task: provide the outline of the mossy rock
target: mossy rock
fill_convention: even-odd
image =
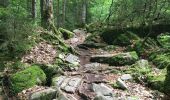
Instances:
[[[164,33],[160,35],[157,37],[158,42],[160,43],[162,47],[166,48],[170,48],[170,33]]]
[[[74,35],[74,33],[70,31],[63,28],[61,28],[57,29],[61,32],[64,38],[65,39],[69,39],[73,37]]]
[[[128,31],[125,32],[120,30],[118,31],[112,30],[114,31],[107,31],[102,33],[101,37],[103,37],[103,39],[106,43],[114,45],[126,46],[134,44],[134,42],[140,40],[139,36],[133,33],[134,32],[128,32],[130,31],[126,32]]]
[[[91,59],[92,62],[106,63],[106,64],[118,66],[130,65],[133,64],[139,59],[137,53],[135,51],[131,51],[133,52],[122,53],[115,55],[109,54],[111,55],[100,55],[92,56]]]
[[[14,74],[10,77],[11,83],[11,87],[10,87],[12,90],[14,94],[18,93],[25,89],[27,89],[35,85],[38,85],[44,83],[46,80],[46,76],[42,69],[38,66],[33,66],[26,68],[27,69],[21,71]]]

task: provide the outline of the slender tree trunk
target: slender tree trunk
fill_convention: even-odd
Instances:
[[[36,6],[37,0],[32,0],[32,18],[35,19],[36,19],[37,15],[37,11]]]
[[[106,17],[106,21],[109,25],[110,18],[113,12],[112,13],[112,8],[114,0],[112,0],[109,10],[109,13],[107,19]]]
[[[87,0],[83,0],[82,13],[82,24],[85,25],[86,24],[86,20],[87,10]]]
[[[66,14],[66,8],[67,0],[63,0],[63,8],[62,15],[63,13],[62,20],[62,26],[64,27],[65,26]]]
[[[60,0],[57,0],[57,11],[56,9],[57,13],[56,12],[57,16],[57,26],[59,29],[60,25],[60,8],[59,10],[60,6]]]

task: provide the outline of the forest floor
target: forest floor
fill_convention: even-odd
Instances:
[[[126,47],[121,47],[117,46],[116,48],[112,50],[108,50],[103,48],[98,48],[90,46],[88,46],[85,42],[86,38],[91,33],[88,33],[82,30],[78,30],[74,31],[75,35],[72,39],[65,40],[65,44],[66,43],[71,46],[77,51],[79,55],[77,56],[73,54],[69,54],[65,59],[62,54],[60,57],[71,63],[80,65],[79,66],[79,67],[74,69],[71,71],[65,71],[62,76],[58,76],[55,78],[53,78],[53,83],[52,81],[53,86],[57,87],[57,98],[52,100],[164,100],[165,95],[164,94],[152,89],[148,88],[144,82],[137,82],[134,80],[134,76],[125,72],[124,71],[129,68],[129,65],[115,66],[114,66],[107,64],[102,63],[98,63],[98,61],[92,61],[91,59],[97,57],[101,58],[103,57],[104,59],[111,56],[128,53],[129,52],[125,51]],[[27,60],[32,58],[36,58],[36,61],[41,62],[53,62],[53,60],[56,56],[56,52],[53,48],[52,46],[48,45],[45,43],[39,43],[41,44],[32,50],[38,52],[39,55],[33,53],[33,51],[28,57],[27,55],[22,59],[27,61]],[[29,92],[35,93],[46,89],[45,87],[35,87],[23,91],[19,95],[25,94],[30,94]],[[157,74],[157,69],[153,67],[153,68]],[[43,56],[41,56],[45,54],[43,53],[48,53],[47,55]],[[146,60],[142,59],[141,59],[142,62]],[[45,48],[45,51],[43,51],[43,48]],[[140,65],[144,67],[146,66],[144,65]]]

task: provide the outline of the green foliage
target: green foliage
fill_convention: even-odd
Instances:
[[[3,7],[0,8],[0,19],[1,17],[0,24],[0,32],[1,30],[0,37],[0,63],[2,63],[5,61],[9,61],[17,59],[23,54],[31,48],[36,42],[36,41],[38,34],[33,31],[35,28],[31,20],[28,16],[28,12],[26,8],[27,8],[26,3],[27,5],[26,1],[20,0],[10,0],[7,4],[7,6]]]
[[[168,68],[166,67],[170,66],[170,54],[165,54],[167,53],[162,54],[152,53],[150,57],[150,59],[157,67],[158,68],[163,69],[164,68]]]
[[[10,87],[14,94],[18,93],[25,89],[27,89],[35,85],[41,84],[46,81],[46,76],[43,71],[43,70],[39,68],[41,67],[36,66],[33,66],[29,67],[22,71],[18,72],[14,74],[10,77],[11,83],[11,87]]]
[[[160,43],[162,47],[166,48],[170,48],[170,33],[166,33],[159,35],[157,38],[158,42]]]
[[[164,89],[167,88],[164,84],[165,80],[165,78],[166,74],[167,74],[165,69],[163,70],[162,70],[158,73],[160,74],[155,74],[152,72],[148,73],[147,76],[147,82],[151,88],[164,92]]]

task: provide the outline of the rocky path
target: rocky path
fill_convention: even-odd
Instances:
[[[157,100],[161,99],[161,96],[156,94],[155,92],[147,88],[140,84],[138,84],[133,81],[133,77],[129,74],[127,74],[113,73],[114,70],[118,70],[121,71],[121,69],[126,68],[126,66],[110,66],[107,64],[97,63],[98,61],[91,62],[90,59],[97,56],[104,56],[104,57],[116,55],[120,53],[123,53],[124,48],[118,48],[113,51],[107,52],[106,51],[101,49],[89,48],[88,47],[81,49],[83,48],[78,48],[77,45],[79,45],[83,43],[85,39],[85,37],[84,32],[79,31],[77,34],[79,33],[79,37],[74,38],[70,39],[71,43],[71,45],[80,53],[79,58],[81,67],[76,71],[71,72],[67,72],[66,76],[60,76],[53,80],[53,84],[61,89],[57,100]],[[113,86],[116,82],[118,86],[119,84],[119,89],[117,88],[113,88]],[[101,59],[96,59],[99,60]]]
[[[30,95],[31,100],[37,99],[38,98],[43,97],[42,100],[50,100],[55,97],[57,99],[52,99],[55,100],[162,100],[162,96],[163,96],[141,84],[136,83],[133,79],[133,76],[129,74],[123,73],[124,68],[125,70],[130,65],[126,65],[125,62],[132,64],[139,60],[137,63],[139,64],[139,66],[145,67],[145,64],[148,64],[147,60],[140,60],[138,59],[140,58],[132,57],[131,54],[133,53],[125,52],[123,47],[118,47],[115,49],[111,51],[101,49],[89,48],[85,46],[79,46],[77,45],[83,44],[87,35],[88,34],[84,31],[80,30],[75,30],[74,33],[76,34],[75,37],[68,40],[65,42],[75,48],[78,52],[80,56],[78,56],[71,54],[66,57],[66,60],[71,63],[75,64],[79,63],[80,64],[79,68],[73,71],[65,72],[64,75],[53,78],[52,84],[52,88],[36,87],[36,89],[30,91],[35,91]],[[113,65],[114,61],[113,62],[107,61],[113,57],[118,56],[116,55],[120,55],[124,57],[123,59],[119,59],[124,62],[117,62],[114,67]],[[27,94],[27,92],[29,92],[29,88],[28,90],[23,94]],[[41,90],[40,91],[37,89],[41,88]],[[41,95],[46,95],[48,96],[43,96]],[[46,99],[44,98],[47,97]]]

